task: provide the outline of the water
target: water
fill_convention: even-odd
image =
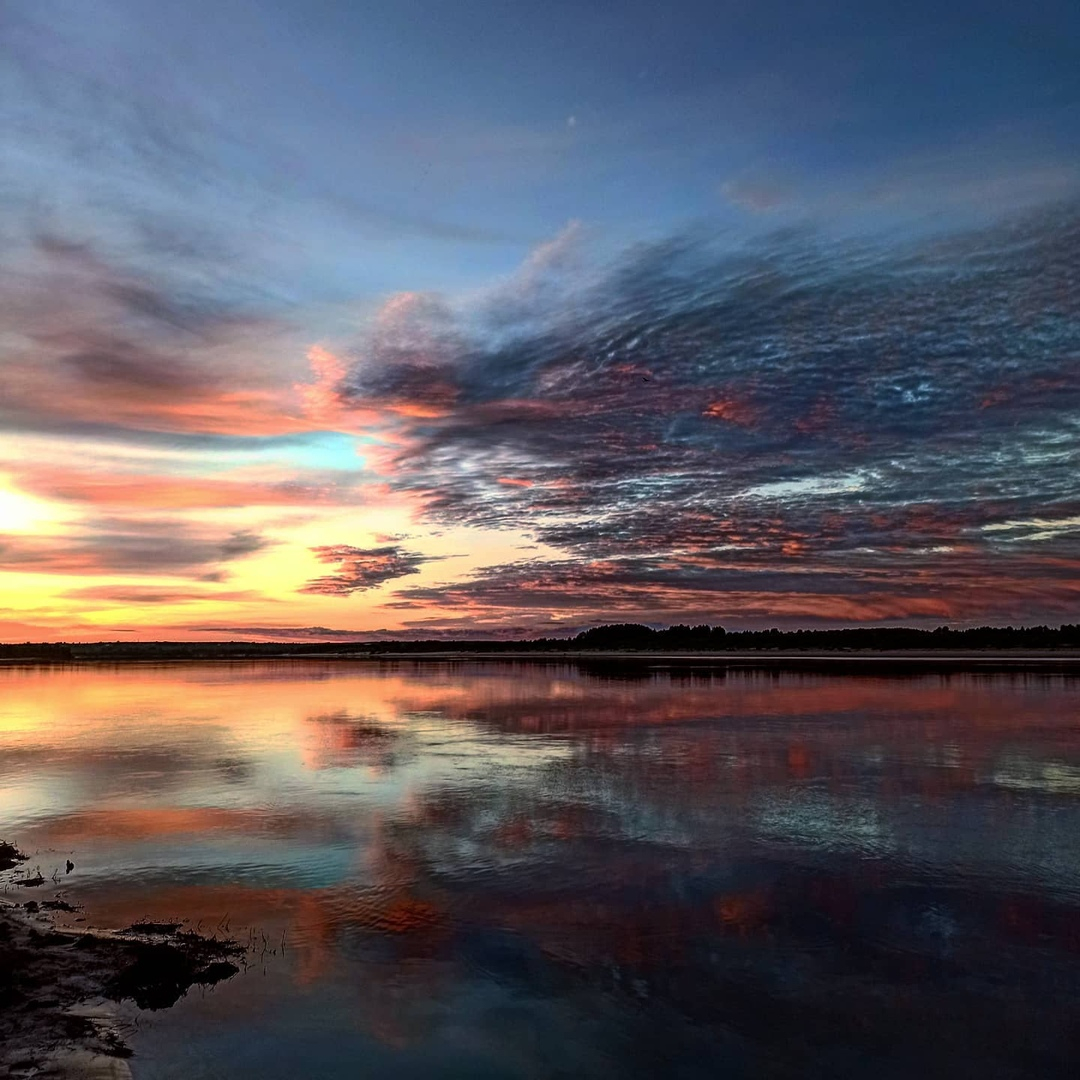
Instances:
[[[752,672],[598,674],[564,664],[278,663],[0,669],[0,833],[18,841],[47,875],[71,854],[77,868],[62,886],[98,926],[177,917],[253,944],[248,971],[209,992],[194,992],[169,1012],[143,1014],[131,1036],[136,1080],[325,1077],[1018,1077],[1068,1075],[1080,1045],[1080,682],[1061,674],[964,675],[881,678]]]

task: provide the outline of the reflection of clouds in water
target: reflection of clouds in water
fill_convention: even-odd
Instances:
[[[301,804],[250,807],[172,805],[173,792],[165,805],[146,805],[145,799],[125,806],[115,803],[101,807],[73,808],[42,817],[23,831],[29,847],[77,852],[79,875],[67,885],[107,889],[117,880],[125,887],[151,891],[180,881],[200,890],[227,882],[246,882],[248,887],[279,887],[299,890],[331,886],[354,875],[359,856],[371,842],[373,827],[369,820],[351,815],[338,805],[322,808]]]
[[[251,783],[256,768],[253,761],[235,753],[224,730],[217,733],[203,729],[197,741],[186,737],[171,743],[167,728],[151,743],[124,745],[109,742],[79,747],[69,744],[58,747],[32,744],[5,748],[0,757],[0,813],[14,826],[103,802],[141,800],[155,801],[163,793],[188,792],[195,781],[206,791],[229,787],[242,789]]]
[[[29,771],[36,780],[18,795],[38,817],[31,844],[73,849],[96,916],[220,918],[230,911],[234,927],[273,924],[290,942],[278,993],[301,1016],[313,999],[389,1047],[432,1047],[467,1025],[485,1038],[506,1010],[525,1010],[505,1024],[573,1042],[582,1012],[611,1017],[592,1032],[606,1054],[615,1044],[640,1075],[645,1049],[634,1032],[658,1021],[652,1050],[681,1052],[697,1037],[705,1054],[715,1052],[718,1016],[749,1045],[787,1038],[815,1017],[839,1040],[858,1045],[864,1024],[880,1032],[939,1030],[888,996],[948,960],[979,955],[975,969],[1039,985],[1064,978],[1059,968],[1014,968],[1016,935],[1057,942],[1069,940],[1076,875],[1064,860],[1079,826],[1068,740],[1075,722],[1075,688],[1062,680],[886,679],[728,673],[697,678],[596,679],[569,665],[312,666],[252,665],[114,672],[118,701],[73,679],[70,713],[55,692],[50,722],[19,728],[0,769]],[[499,1066],[539,1059],[500,1049]],[[47,804],[43,794],[52,783],[66,800]],[[247,1024],[239,996],[231,1022]],[[1001,1003],[1001,1040],[1011,1036]],[[139,724],[140,701],[154,709]]]
[[[761,800],[760,808],[753,815],[755,830],[764,838],[781,845],[792,844],[801,847],[822,848],[830,851],[855,853],[871,858],[880,857],[897,851],[897,843],[883,819],[880,807],[867,800],[837,800],[823,792],[774,793]]]
[[[978,765],[996,758],[996,744],[1018,736],[999,720],[1011,708],[1007,698],[985,725],[986,687],[967,703],[953,692],[946,715],[932,719],[916,699],[913,719],[891,711],[865,714],[844,727],[807,717],[746,723],[745,718],[699,719],[691,724],[672,728],[669,711],[656,727],[634,723],[586,729],[566,741],[568,756],[516,774],[491,776],[467,789],[428,789],[400,829],[435,873],[477,883],[482,875],[515,871],[536,878],[592,880],[593,874],[618,876],[617,868],[596,861],[596,844],[622,852],[638,846],[719,856],[753,845],[788,860],[828,858],[880,860],[932,875],[978,871],[999,886],[1073,891],[1080,880],[1061,855],[1080,821],[1063,806],[1047,820],[987,802]],[[1049,794],[1066,795],[1071,769],[1050,764],[1037,775]],[[980,722],[978,728],[957,724],[953,710],[964,705]],[[573,861],[584,854],[590,858],[584,867]]]
[[[378,775],[384,774],[415,756],[415,743],[408,731],[383,724],[373,717],[351,714],[343,708],[334,712],[315,714],[307,717],[302,761],[306,768],[313,769],[366,767]]]
[[[1040,761],[1016,754],[1008,754],[999,759],[990,781],[1000,787],[1043,792],[1056,795],[1080,795],[1080,767],[1052,761]]]
[[[561,850],[552,850],[551,804],[528,804],[488,790],[475,806],[463,797],[424,812],[412,823],[399,822],[389,841],[415,875],[412,888],[438,896],[461,929],[442,943],[472,978],[480,976],[511,994],[528,993],[558,999],[570,979],[577,995],[600,994],[605,1001],[631,1003],[636,1016],[665,1020],[655,1039],[685,1048],[672,1028],[689,1018],[705,1032],[719,1022],[750,1042],[778,1048],[817,1022],[843,1045],[860,1046],[868,1030],[932,1049],[949,1027],[958,1000],[991,992],[1016,957],[995,943],[1013,944],[1018,929],[1060,943],[1070,934],[1069,909],[1035,899],[1018,916],[1003,897],[952,867],[926,875],[926,883],[908,884],[865,848],[876,827],[873,810],[858,803],[830,808],[810,797],[771,822],[787,836],[831,857],[813,867],[786,860],[778,849],[749,855],[745,845],[720,858],[612,835],[608,819],[579,812]],[[994,990],[997,1032],[991,1041],[1005,1054],[1014,1037],[1008,1006]],[[1046,969],[1024,969],[1024,980],[1061,986],[1065,961],[1054,959]],[[1063,1016],[1055,1004],[1045,1016],[1047,1029],[1061,1030]],[[490,853],[501,842],[513,845],[514,858],[494,860]],[[407,999],[401,1003],[414,1015],[428,1003]],[[915,982],[923,986],[915,1009],[910,989]],[[848,847],[825,833],[847,833]],[[825,820],[807,822],[824,810]]]

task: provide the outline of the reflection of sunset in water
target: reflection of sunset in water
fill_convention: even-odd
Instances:
[[[662,1060],[684,1064],[733,1054],[751,1076],[767,1055],[778,1075],[825,1074],[840,1046],[905,1048],[910,1069],[974,1060],[1052,1069],[1080,996],[1075,969],[1080,940],[1080,751],[1077,683],[1062,676],[931,676],[888,678],[723,672],[621,679],[557,664],[357,665],[312,663],[0,669],[0,822],[47,869],[71,853],[78,871],[62,884],[100,925],[172,917],[265,942],[258,979],[245,976],[160,1018],[136,1048],[150,1076],[209,1075],[216,1038],[243,1054],[241,1034],[295,1042],[314,1025],[323,1034],[312,1068],[361,1049],[420,1069],[429,1054],[502,1075],[623,1072],[649,1076]],[[1037,1000],[1050,1040],[1038,1051],[1027,1036]],[[285,1059],[258,1064],[267,1076],[289,1075]]]

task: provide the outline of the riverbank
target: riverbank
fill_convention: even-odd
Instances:
[[[120,930],[58,926],[60,915],[76,911],[55,887],[64,879],[44,879],[37,870],[26,870],[27,860],[13,844],[0,842],[0,933],[0,1077],[123,1080],[131,1075],[126,1062],[132,1052],[126,1041],[120,1006],[131,1001],[138,1009],[167,1009],[195,986],[210,986],[238,974],[246,949],[234,941],[213,939],[181,928],[181,924],[138,923]]]
[[[1080,649],[1041,650],[854,650],[836,651],[782,650],[698,652],[610,650],[503,650],[488,652],[450,648],[426,651],[340,651],[329,647],[322,651],[292,651],[285,647],[271,651],[246,652],[193,649],[131,651],[130,647],[117,653],[61,658],[47,655],[0,658],[0,669],[33,666],[62,667],[109,667],[172,664],[245,664],[276,661],[337,663],[366,666],[401,664],[510,662],[537,665],[574,664],[582,667],[644,671],[669,669],[754,670],[791,671],[830,674],[900,674],[1037,671],[1080,675]]]
[[[967,657],[1000,659],[1030,656],[1080,659],[1080,624],[1022,626],[937,627],[933,630],[896,626],[739,630],[729,630],[721,626],[679,624],[660,629],[646,624],[608,623],[568,636],[501,639],[457,637],[411,638],[375,633],[325,631],[326,638],[309,632],[290,639],[287,630],[279,636],[270,630],[253,638],[226,640],[125,640],[69,642],[31,642],[0,644],[0,660],[60,662],[151,660],[234,660],[320,658],[374,660],[414,657],[425,661],[449,658],[511,658],[600,659],[614,655],[665,659],[690,657],[715,662],[738,662],[793,657],[816,659],[902,657],[906,660]]]

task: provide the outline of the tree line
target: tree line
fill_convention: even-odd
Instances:
[[[150,642],[51,643],[0,644],[0,659],[66,661],[84,660],[265,658],[277,656],[422,654],[429,653],[607,652],[678,652],[827,651],[984,650],[1080,648],[1080,624],[1021,626],[986,626],[958,629],[943,625],[931,630],[907,627],[865,627],[785,630],[777,629],[730,631],[721,626],[676,624],[662,629],[635,623],[617,623],[593,627],[572,637],[519,640],[480,640],[402,639],[355,642],[194,642],[172,641]]]

